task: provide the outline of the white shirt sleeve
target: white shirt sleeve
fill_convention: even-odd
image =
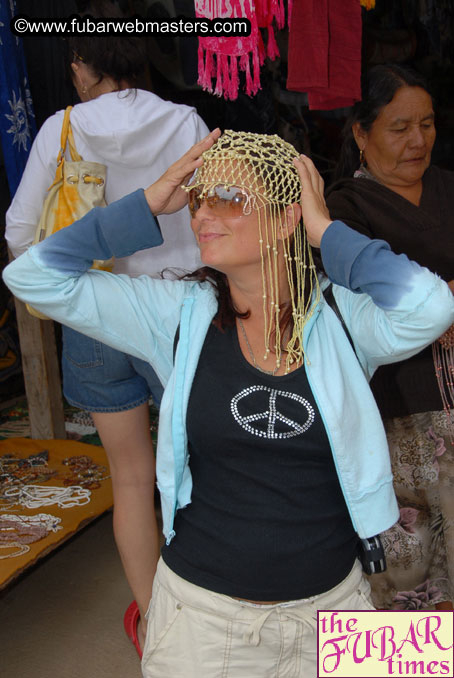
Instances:
[[[47,120],[43,125],[33,143],[28,160],[19,185],[6,215],[6,224],[5,237],[12,254],[16,257],[26,251],[33,241],[42,210],[43,203],[49,187],[55,178],[56,162],[60,144],[60,136],[63,117],[63,112],[58,112]]]
[[[202,139],[209,134],[209,129],[205,123],[198,114],[195,114],[195,120],[196,128],[195,139],[194,143],[196,143]]]

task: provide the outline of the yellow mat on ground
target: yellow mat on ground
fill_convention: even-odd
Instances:
[[[11,438],[0,441],[0,590],[40,558],[46,555],[95,518],[113,506],[111,481],[108,475],[108,463],[103,447],[67,440],[34,440],[26,438]],[[87,504],[68,507],[63,507],[55,503],[30,509],[18,502],[20,488],[30,488],[26,494],[33,492],[46,496],[48,502],[53,500],[49,490],[43,489],[49,486],[63,488],[68,485],[81,487],[86,491],[70,490],[81,502],[90,497]],[[37,541],[23,545],[24,540],[35,538],[46,530],[43,526],[52,522],[62,529],[50,530]],[[46,464],[37,468],[29,457],[48,451]],[[90,481],[89,476],[94,470],[95,477],[99,482],[99,488],[92,487],[98,483]],[[88,472],[80,471],[80,464],[85,461],[89,467]],[[17,483],[22,476],[26,482],[23,486]],[[50,518],[37,518],[38,514],[46,514]],[[33,520],[38,527],[29,528]],[[16,542],[14,534],[20,534]],[[27,460],[21,465],[20,459]],[[26,534],[35,531],[32,536]]]

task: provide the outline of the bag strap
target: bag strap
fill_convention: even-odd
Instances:
[[[333,293],[333,287],[332,283],[323,291],[323,295],[325,300],[334,312],[338,318],[356,356],[356,352],[353,340],[338,306]]]
[[[70,121],[70,113],[72,109],[72,106],[68,106],[65,111],[62,125],[61,134],[60,149],[57,158],[57,164],[55,177],[53,183],[49,186],[48,191],[62,180],[63,176],[63,168],[65,160],[66,145],[68,143],[72,160],[74,162],[83,160],[82,158],[78,153],[75,146],[75,143]]]
[[[60,149],[57,159],[57,166],[60,166],[64,160],[67,144],[68,144],[72,161],[81,161],[82,157],[78,153],[76,147],[70,120],[70,113],[73,107],[72,106],[68,106],[65,111],[62,125]]]
[[[82,156],[79,155],[76,148],[73,132],[68,113],[68,126],[67,139],[70,151],[71,159],[75,162],[79,162],[83,160]],[[72,107],[67,107],[71,110]]]

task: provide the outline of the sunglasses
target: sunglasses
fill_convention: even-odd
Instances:
[[[223,218],[232,218],[250,215],[255,204],[255,198],[239,187],[219,184],[211,188],[208,192],[203,194],[203,186],[192,188],[188,193],[188,202],[190,213],[193,219],[204,201],[212,211],[213,215]]]

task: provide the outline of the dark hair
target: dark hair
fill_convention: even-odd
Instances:
[[[236,317],[246,318],[250,315],[249,311],[245,313],[239,313],[232,300],[227,276],[223,273],[210,267],[206,266],[200,268],[193,272],[180,277],[181,280],[195,281],[199,283],[208,282],[212,285],[216,293],[218,300],[218,310],[213,322],[218,329],[222,330],[235,324]]]
[[[410,68],[393,64],[376,65],[368,71],[364,79],[362,87],[362,100],[355,104],[345,124],[343,132],[343,143],[341,148],[340,157],[335,170],[334,180],[346,177],[351,177],[359,165],[359,151],[352,130],[352,125],[358,122],[364,131],[369,131],[383,108],[391,102],[397,91],[403,87],[420,87],[430,94],[426,80],[419,74]]]
[[[214,318],[213,323],[218,329],[222,331],[226,328],[234,326],[237,318],[247,319],[250,315],[250,310],[240,313],[235,306],[231,296],[229,284],[226,274],[207,266],[195,270],[193,273],[182,275],[179,279],[200,282],[208,282],[213,286],[218,300],[218,310]],[[286,332],[292,333],[293,329],[293,311],[290,301],[281,305],[280,326],[281,336],[284,337]],[[308,266],[305,273],[306,280],[305,289],[305,294],[308,295],[308,292],[311,272]],[[292,254],[292,263],[294,279],[296,279],[296,269],[295,260]],[[319,268],[316,263],[316,268]]]
[[[147,56],[145,41],[141,37],[125,35],[94,36],[85,34],[78,34],[68,38],[67,42],[69,50],[68,56],[69,64],[74,61],[81,61],[90,67],[99,82],[105,77],[110,77],[118,84],[118,90],[122,88],[120,83],[125,82],[132,88],[139,86],[140,80],[146,66]],[[118,5],[109,0],[93,0],[87,4],[81,15],[96,18],[124,18],[125,14],[119,9]]]

